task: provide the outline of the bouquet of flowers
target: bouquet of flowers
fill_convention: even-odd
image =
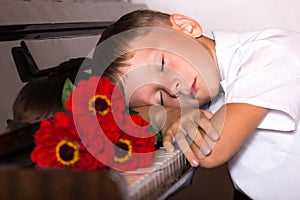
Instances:
[[[62,97],[66,112],[59,112],[52,118],[41,121],[39,130],[35,133],[34,137],[36,145],[31,155],[31,159],[39,167],[64,167],[76,169],[86,169],[91,170],[100,168],[122,170],[133,170],[137,168],[147,167],[151,165],[153,160],[156,140],[156,138],[147,122],[142,119],[136,112],[129,112],[125,105],[125,101],[123,95],[117,85],[112,84],[108,78],[101,78],[96,76],[92,76],[88,79],[79,81],[76,88],[68,79],[65,84]]]

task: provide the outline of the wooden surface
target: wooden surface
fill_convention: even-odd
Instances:
[[[212,169],[208,169],[198,168],[195,173],[193,179],[191,186],[183,190],[176,193],[176,194],[169,198],[169,200],[179,200],[186,199],[191,200],[195,199],[206,200],[233,200],[234,190],[232,182],[229,174],[227,165],[225,164],[218,167]]]
[[[118,175],[99,170],[95,171],[77,171],[57,169],[36,169],[32,168],[24,169],[19,169],[0,167],[0,185],[1,189],[0,196],[0,200],[15,200],[13,199],[22,200],[57,200],[61,199],[66,200],[87,199],[85,200],[116,199],[124,199],[125,196],[119,188],[125,181]]]

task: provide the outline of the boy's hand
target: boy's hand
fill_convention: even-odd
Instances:
[[[212,115],[210,112],[193,108],[161,107],[163,106],[152,106],[149,110],[150,121],[151,125],[161,131],[163,136],[163,144],[167,151],[173,151],[174,149],[173,143],[176,142],[179,147],[189,161],[192,166],[195,167],[199,165],[199,159],[203,157],[208,155],[211,151],[215,143],[219,138],[219,134],[215,128],[211,125],[210,119]]]

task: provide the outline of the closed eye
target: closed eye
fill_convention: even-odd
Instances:
[[[163,98],[162,91],[160,91],[160,103],[163,107],[164,106],[164,102]]]
[[[164,56],[162,56],[161,68],[161,72],[163,72],[164,71],[164,67],[165,63]]]

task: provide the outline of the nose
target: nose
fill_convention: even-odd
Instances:
[[[170,89],[171,87],[172,96],[177,97],[175,98],[179,97],[180,94],[182,89],[182,83],[180,79],[174,79],[171,84],[171,85]]]

